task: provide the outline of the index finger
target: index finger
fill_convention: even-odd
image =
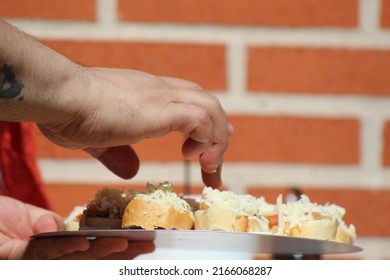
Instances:
[[[206,185],[204,186],[212,187],[213,189],[217,189],[221,187],[222,185],[221,171],[222,167],[222,162],[217,168],[215,172],[210,173],[206,172],[203,170],[201,171],[203,183]]]
[[[197,125],[189,136],[196,135],[208,135],[202,130],[211,129],[211,133],[208,138],[203,144],[206,143],[207,147],[205,151],[202,151],[200,163],[203,170],[207,172],[213,172],[216,170],[217,166],[221,164],[223,159],[223,155],[226,150],[228,144],[229,128],[226,115],[219,101],[216,97],[205,92],[185,92],[188,94],[183,94],[178,97],[178,102],[185,104],[192,104],[196,107],[202,109],[207,116],[208,126],[204,125]],[[192,139],[196,142],[198,139]]]

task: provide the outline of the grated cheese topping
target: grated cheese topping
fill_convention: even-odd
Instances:
[[[235,193],[232,191],[220,191],[216,189],[209,187],[205,187],[203,191],[202,196],[200,202],[210,207],[218,207],[232,212],[237,215],[250,216],[261,216],[267,214],[274,213],[275,209],[273,205],[267,203],[264,197],[257,198],[249,194],[244,194],[240,195]]]
[[[343,218],[346,212],[345,208],[334,204],[319,205],[310,201],[309,197],[305,195],[301,195],[301,198],[297,201],[283,203],[282,195],[279,195],[277,199],[276,206],[277,209],[279,222],[278,227],[278,234],[283,234],[285,223],[289,221],[289,228],[292,228],[297,225],[301,227],[303,223],[314,220],[313,213],[318,213],[322,216],[328,217],[332,217],[337,219],[340,227],[341,227],[350,235],[354,238],[356,237],[356,231],[354,225],[347,226],[344,221]]]
[[[158,201],[166,209],[173,208],[179,211],[188,213],[193,217],[194,217],[193,213],[192,213],[190,205],[184,200],[179,197],[176,193],[172,192],[164,191],[160,189],[159,189],[149,194],[145,194],[139,193],[133,198],[136,200],[143,200],[152,202],[154,201]]]

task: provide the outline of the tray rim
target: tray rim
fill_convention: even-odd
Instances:
[[[200,230],[172,230],[156,229],[152,230],[136,229],[84,229],[76,231],[63,231],[39,233],[31,236],[31,239],[54,238],[79,237],[84,237],[88,239],[124,237],[129,241],[149,241],[154,242],[158,241],[163,242],[181,239],[191,242],[191,238],[195,241],[204,238],[215,238],[238,241],[242,241],[261,248],[259,250],[253,249],[253,253],[257,254],[268,253],[273,254],[272,249],[279,244],[285,244],[288,248],[290,243],[295,246],[312,246],[320,249],[319,253],[313,252],[309,253],[322,255],[331,254],[345,254],[362,252],[364,249],[353,244],[342,243],[338,242],[300,237],[296,237],[284,236],[266,233],[256,232],[232,232],[222,231]],[[267,250],[262,250],[264,243]],[[274,252],[277,254],[283,254],[283,252]],[[296,251],[297,255],[303,253]],[[198,250],[203,250],[201,245]],[[285,254],[293,254],[295,253],[289,252]]]

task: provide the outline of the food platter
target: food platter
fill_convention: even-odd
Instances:
[[[296,255],[294,254],[309,255],[340,254],[354,253],[361,252],[363,249],[357,246],[343,243],[313,239],[281,236],[268,234],[218,231],[188,230],[164,230],[116,229],[102,230],[86,230],[53,232],[43,233],[32,236],[32,238],[53,238],[77,236],[91,239],[113,237],[117,237],[126,238],[130,241],[154,241],[156,249],[153,253],[142,255],[139,259],[248,259],[252,259],[254,254]]]

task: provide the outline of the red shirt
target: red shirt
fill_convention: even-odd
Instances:
[[[44,186],[36,161],[34,133],[34,124],[22,122],[0,122],[0,195],[6,195],[37,206],[50,209],[50,204],[46,195]]]

